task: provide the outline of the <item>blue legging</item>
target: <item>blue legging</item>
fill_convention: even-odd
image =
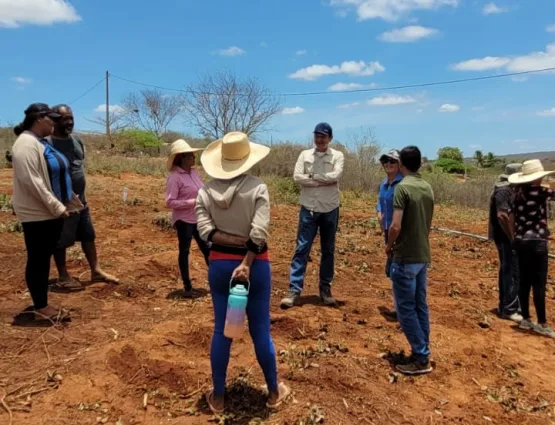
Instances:
[[[248,298],[247,313],[250,334],[254,344],[257,359],[263,371],[269,391],[274,392],[278,390],[275,348],[270,333],[270,306],[271,284],[271,269],[269,261],[255,260],[251,268],[251,286]],[[215,396],[222,396],[225,392],[226,377],[232,340],[223,336],[229,291],[229,283],[233,271],[241,262],[237,260],[211,260],[209,267],[209,281],[215,317],[215,325],[211,348],[211,362],[214,392]]]

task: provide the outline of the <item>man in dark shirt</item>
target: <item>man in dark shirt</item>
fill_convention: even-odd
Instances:
[[[78,291],[83,289],[81,283],[69,275],[66,263],[66,249],[74,245],[75,241],[80,241],[91,270],[91,282],[98,282],[119,283],[117,278],[103,271],[99,265],[95,241],[96,236],[86,198],[86,179],[84,167],[85,153],[84,145],[78,136],[72,134],[74,126],[74,119],[72,111],[67,105],[59,105],[53,108],[61,117],[55,124],[54,132],[49,140],[55,148],[66,156],[71,166],[71,175],[73,190],[86,208],[77,213],[73,214],[65,219],[62,234],[54,256],[59,276],[57,286],[61,289],[71,291]]]
[[[431,260],[429,238],[434,208],[434,195],[431,187],[418,173],[422,160],[420,149],[414,146],[409,146],[400,151],[400,170],[405,178],[395,187],[393,202],[393,218],[389,230],[386,254],[393,258],[390,272],[400,325],[411,346],[412,354],[407,364],[399,364],[395,367],[404,374],[411,375],[425,374],[431,372],[429,335],[430,331],[429,313],[427,302],[427,269]]]
[[[495,185],[490,201],[489,222],[489,239],[495,242],[499,256],[499,274],[498,278],[499,294],[498,314],[504,319],[520,323],[523,317],[518,313],[520,308],[519,299],[519,271],[518,262],[513,246],[514,237],[511,223],[514,218],[512,205],[513,189],[509,184],[508,177],[512,174],[520,172],[522,165],[517,163],[506,165],[505,173],[500,176],[498,181]]]

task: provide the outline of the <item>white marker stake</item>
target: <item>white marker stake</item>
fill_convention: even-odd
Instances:
[[[124,222],[125,212],[127,203],[128,193],[128,188],[126,187],[124,187],[122,196],[123,204],[123,211],[121,219],[121,223],[123,226]]]

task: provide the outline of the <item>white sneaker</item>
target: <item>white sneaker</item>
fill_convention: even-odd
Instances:
[[[553,338],[555,338],[555,332],[551,327],[547,325],[543,326],[539,324],[538,324],[534,326],[533,331],[541,335]]]
[[[520,323],[520,324],[519,328],[523,330],[532,330],[534,329],[536,325],[528,319],[523,319]]]
[[[523,320],[523,316],[517,313],[513,313],[513,314],[505,316],[503,316],[503,319],[512,321],[517,323],[521,323]]]

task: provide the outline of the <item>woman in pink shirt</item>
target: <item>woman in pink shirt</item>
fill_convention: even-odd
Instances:
[[[179,242],[179,265],[184,286],[184,296],[190,298],[193,290],[189,273],[189,255],[192,238],[196,241],[204,257],[206,263],[208,266],[209,247],[200,237],[197,228],[197,220],[195,210],[196,199],[199,189],[203,187],[203,183],[197,171],[193,168],[195,164],[195,152],[202,150],[191,148],[186,141],[181,139],[172,143],[171,153],[168,159],[167,166],[170,173],[167,180],[166,195],[166,207],[172,210],[172,223],[176,229]]]

